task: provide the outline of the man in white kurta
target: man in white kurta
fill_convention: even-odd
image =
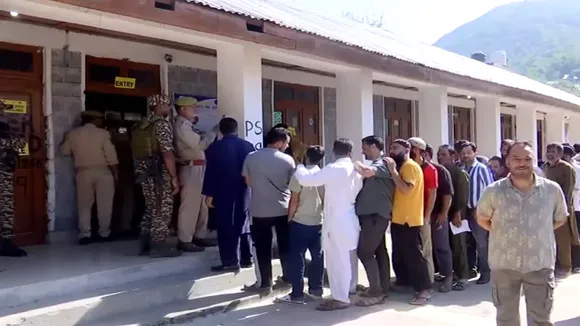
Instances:
[[[355,210],[355,204],[356,198],[363,185],[362,176],[357,173],[351,160],[353,144],[349,139],[339,139],[334,142],[333,153],[337,159],[320,170],[308,170],[302,165],[297,166],[295,177],[302,186],[325,186],[324,207],[323,211],[324,217],[322,229],[322,247],[325,253],[326,264],[332,297],[332,300],[323,303],[317,310],[334,310],[347,308],[350,304],[349,294],[351,286],[352,274],[351,252],[357,248],[360,230],[360,226]]]

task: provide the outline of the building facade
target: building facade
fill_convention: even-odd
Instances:
[[[498,155],[501,138],[529,140],[541,147],[549,141],[580,141],[580,128],[568,128],[580,121],[580,99],[568,101],[523,89],[517,92],[514,88],[448,74],[443,78],[423,68],[420,72],[402,69],[399,63],[378,67],[364,51],[343,45],[331,46],[302,32],[295,40],[295,31],[246,16],[183,1],[104,1],[88,4],[75,0],[49,1],[14,0],[0,3],[3,18],[0,22],[0,99],[15,104],[7,116],[12,128],[22,131],[29,140],[28,149],[22,155],[16,178],[16,230],[18,242],[25,244],[45,244],[48,235],[76,230],[77,218],[74,173],[71,159],[59,153],[59,146],[67,132],[79,123],[79,114],[85,110],[146,114],[145,97],[156,93],[183,94],[218,99],[218,114],[235,117],[240,123],[244,137],[258,148],[262,146],[263,133],[275,123],[283,122],[295,128],[300,139],[307,144],[322,144],[329,149],[336,138],[345,137],[357,141],[370,134],[380,135],[387,141],[419,135],[434,147],[460,139],[476,141],[481,155]],[[368,60],[368,64],[342,60],[347,50]],[[134,82],[134,88],[119,87],[114,82],[126,77]],[[296,50],[298,44],[312,48],[311,53]]]

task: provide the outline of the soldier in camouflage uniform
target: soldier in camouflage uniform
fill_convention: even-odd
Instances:
[[[152,124],[154,131],[153,136],[158,158],[152,160],[136,157],[137,162],[136,173],[137,182],[141,184],[146,206],[145,214],[141,226],[141,254],[149,254],[151,258],[179,256],[181,252],[173,245],[166,242],[169,235],[169,225],[171,221],[174,197],[179,191],[179,184],[176,171],[173,143],[173,133],[169,122],[165,119],[169,114],[171,110],[169,98],[165,95],[155,95],[148,98],[148,104],[150,108],[150,113],[141,123]]]
[[[17,158],[17,153],[25,147],[25,141],[14,137],[10,133],[10,127],[5,123],[1,123],[0,128],[0,256],[18,257],[27,256],[27,252],[19,248],[14,244],[13,239],[14,235],[13,231],[14,223],[14,171]],[[1,100],[0,103],[0,113],[3,113],[5,107]]]

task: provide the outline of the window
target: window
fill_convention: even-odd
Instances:
[[[114,84],[115,78],[121,74],[121,70],[119,67],[109,66],[98,64],[90,64],[89,66],[88,77],[89,81],[100,83]]]
[[[34,66],[34,57],[33,53],[10,50],[4,49],[0,49],[0,70],[6,70],[22,72],[33,72]]]
[[[290,87],[284,86],[279,86],[277,85],[274,90],[274,93],[275,101],[285,100],[289,100],[290,101],[294,100],[294,89]]]
[[[157,77],[153,71],[143,70],[129,69],[128,72],[128,77],[131,78],[135,78],[136,82],[136,87],[145,88],[152,88],[156,87],[157,82],[156,81],[156,77]]]

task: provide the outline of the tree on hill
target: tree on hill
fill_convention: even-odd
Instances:
[[[509,69],[519,73],[543,82],[549,82],[556,87],[575,92],[576,88],[568,86],[577,84],[580,78],[580,0],[535,0],[508,4],[496,8],[479,18],[460,27],[438,40],[435,45],[447,50],[468,56],[476,52],[482,52],[489,54],[496,50],[506,50],[509,60]],[[578,79],[571,78],[563,80],[565,76],[578,77]]]

